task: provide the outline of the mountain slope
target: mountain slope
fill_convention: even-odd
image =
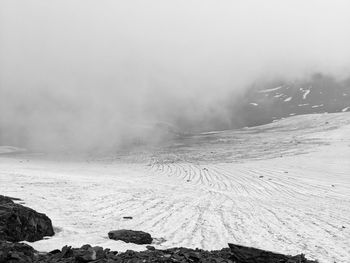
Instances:
[[[338,81],[331,77],[320,74],[315,74],[308,80],[301,80],[290,82],[278,81],[266,84],[265,83],[254,85],[236,101],[234,107],[236,115],[233,116],[233,123],[237,123],[241,126],[253,126],[268,123],[274,120],[295,115],[317,113],[330,113],[350,111],[350,80]],[[235,116],[240,116],[237,119]]]

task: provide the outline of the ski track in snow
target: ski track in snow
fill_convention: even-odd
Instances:
[[[197,247],[211,250],[226,247],[228,242],[260,248],[288,254],[305,253],[307,257],[317,259],[321,262],[350,262],[350,126],[350,113],[307,116],[299,116],[256,128],[273,137],[277,135],[270,128],[277,127],[287,138],[293,138],[302,130],[301,140],[314,139],[327,140],[327,145],[321,144],[309,149],[305,154],[302,143],[265,159],[245,159],[238,162],[186,161],[181,152],[172,152],[172,158],[163,158],[161,153],[154,153],[148,162],[99,161],[87,162],[50,161],[23,155],[0,158],[0,194],[22,198],[26,205],[46,214],[51,218],[56,229],[56,235],[49,239],[31,243],[37,250],[47,251],[66,245],[80,246],[87,243],[99,245],[121,251],[128,249],[142,250],[146,247],[107,239],[107,234],[110,230],[123,228],[146,231],[152,234],[156,248],[164,248],[176,246]],[[309,133],[302,129],[303,118],[309,121],[330,122],[323,128],[316,124],[318,131]],[[122,216],[132,216],[133,220],[125,220]],[[249,146],[245,151],[255,151]],[[259,132],[254,140],[260,140]],[[295,123],[299,125],[296,130]]]

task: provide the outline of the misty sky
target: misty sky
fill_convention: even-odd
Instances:
[[[0,144],[9,143],[53,148],[70,145],[81,148],[99,145],[116,145],[126,136],[139,134],[149,123],[166,122],[185,130],[195,127],[199,130],[215,129],[217,125],[228,124],[230,113],[223,105],[228,96],[239,92],[258,78],[271,78],[278,77],[295,78],[319,71],[339,76],[350,75],[350,0],[255,0],[230,1],[152,0],[99,1],[85,0],[22,0],[1,0],[0,5]]]

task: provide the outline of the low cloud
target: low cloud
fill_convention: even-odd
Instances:
[[[0,144],[10,144],[43,150],[117,148],[139,138],[155,141],[162,135],[154,132],[160,127],[185,132],[209,130],[233,127],[232,118],[234,107],[227,107],[228,96],[231,101],[247,87],[258,79],[287,78],[291,79],[308,75],[317,71],[341,77],[347,74],[350,68],[350,19],[347,12],[350,7],[349,1],[291,1],[287,3],[275,0],[267,1],[155,1],[94,1],[88,0],[64,1],[22,1],[5,0],[0,3]]]

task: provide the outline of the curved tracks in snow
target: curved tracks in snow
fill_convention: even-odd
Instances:
[[[195,161],[211,155],[212,150],[230,149],[230,145],[221,145],[222,137],[230,139],[230,134],[217,134],[217,144],[200,148],[203,139],[190,151],[170,151],[174,158],[166,158],[157,152],[149,155],[144,159],[152,160],[148,165],[144,163],[110,162],[106,161],[83,163],[42,161],[37,159],[9,158],[0,158],[0,193],[21,198],[32,208],[48,214],[58,231],[53,238],[32,244],[38,250],[50,250],[67,244],[75,246],[89,243],[119,250],[145,248],[107,239],[107,232],[113,229],[126,228],[150,232],[155,238],[155,244],[162,248],[175,246],[198,247],[206,249],[219,249],[231,242],[290,254],[303,253],[322,262],[349,262],[350,256],[350,161],[350,132],[348,115],[336,115],[333,129],[322,129],[319,124],[301,131],[287,121],[281,123],[279,130],[272,125],[258,128],[259,132],[241,136],[236,134],[234,141],[241,141],[239,152],[253,151],[253,156],[260,156],[269,145],[274,145],[271,158],[256,160],[249,158],[238,163],[213,161]],[[282,151],[305,152],[304,141],[316,139],[327,141],[327,145],[315,146],[307,153],[280,157]],[[307,116],[293,119],[299,122],[309,124],[314,117]],[[318,122],[332,122],[332,117],[316,118]],[[279,139],[284,139],[283,149],[278,153]],[[260,144],[259,153],[255,153],[254,144]],[[289,141],[293,141],[293,149],[287,147]],[[132,216],[133,220],[125,220],[123,216]],[[317,130],[305,135],[312,128]]]
[[[263,161],[246,164],[225,164],[195,165],[187,163],[156,163],[151,166],[149,172],[157,177],[171,177],[184,182],[184,193],[188,189],[196,189],[196,197],[192,202],[188,202],[189,210],[193,207],[195,211],[196,225],[191,221],[176,225],[166,224],[173,232],[168,234],[172,237],[182,232],[191,233],[195,244],[205,248],[221,247],[230,242],[260,247],[266,249],[282,251],[290,254],[303,252],[314,258],[332,260],[344,260],[350,257],[347,247],[349,245],[350,235],[347,229],[350,210],[350,184],[341,181],[337,184],[337,178],[342,178],[342,174],[337,175],[333,174],[331,178],[319,178],[313,181],[312,176],[317,177],[319,165],[314,163],[308,164],[307,159],[297,158],[292,158],[286,162],[281,160],[281,164]],[[169,209],[163,212],[166,218],[176,217],[177,210]],[[189,241],[180,245],[191,245]],[[160,225],[160,232],[166,230]],[[297,166],[291,167],[294,162]]]

